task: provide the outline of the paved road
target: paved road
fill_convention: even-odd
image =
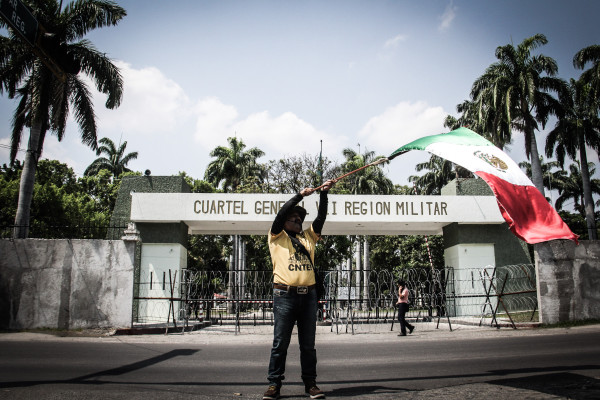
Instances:
[[[369,399],[477,399],[484,398],[507,399],[596,399],[600,398],[600,325],[572,328],[523,330],[456,327],[454,331],[429,329],[423,323],[411,337],[397,337],[395,333],[336,335],[321,327],[317,338],[319,383],[330,398]],[[239,335],[221,332],[218,328],[180,335],[159,335],[62,338],[44,334],[18,333],[0,334],[0,399],[258,399],[266,388],[265,377],[271,338],[267,329]],[[289,347],[287,378],[281,395],[286,399],[305,398],[299,376],[297,341]]]

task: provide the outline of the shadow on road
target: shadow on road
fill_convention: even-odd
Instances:
[[[600,380],[575,373],[578,372],[600,370],[600,365],[582,365],[577,367],[567,366],[555,366],[544,368],[524,368],[491,370],[468,374],[451,374],[427,376],[408,376],[376,379],[348,380],[324,380],[319,382],[327,395],[335,398],[367,396],[390,396],[390,398],[404,394],[409,395],[424,392],[428,390],[416,390],[399,386],[404,382],[429,381],[447,381],[442,385],[432,384],[437,389],[447,386],[449,380],[457,379],[456,385],[466,385],[463,378],[472,378],[470,383],[479,383],[523,389],[579,400],[596,399],[600,398]],[[176,357],[194,355],[199,350],[189,349],[176,349],[151,358],[122,366],[89,374],[70,379],[18,381],[1,383],[0,387],[7,388],[30,387],[40,385],[112,385],[128,385],[160,387],[201,387],[206,386],[247,387],[250,392],[254,392],[253,388],[264,387],[264,382],[235,381],[224,375],[224,381],[182,381],[146,382],[142,380],[130,381],[122,379],[112,380],[107,377],[124,375]],[[284,394],[282,398],[292,399],[298,396]],[[301,383],[289,382],[295,386]],[[495,379],[500,376],[507,378]]]
[[[556,373],[514,378],[488,381],[489,384],[507,386],[519,389],[525,389],[567,398],[579,400],[588,399],[600,399],[600,380],[586,376],[581,375],[568,372]]]

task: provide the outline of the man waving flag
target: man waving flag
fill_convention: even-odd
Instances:
[[[573,233],[546,199],[521,170],[516,163],[492,143],[470,130],[463,127],[448,133],[424,137],[416,140],[401,147],[392,153],[389,160],[411,150],[424,150],[462,166],[481,178],[490,186],[494,193],[501,212],[509,227],[514,234],[528,243],[532,244],[557,239],[568,239],[577,242],[578,236]]]

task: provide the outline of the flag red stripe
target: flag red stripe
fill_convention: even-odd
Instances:
[[[528,243],[533,244],[550,240],[561,239],[568,239],[577,242],[578,236],[574,234],[540,192],[533,186],[514,185],[494,175],[477,170],[476,174],[483,179],[490,186],[494,193],[502,215],[513,233]]]

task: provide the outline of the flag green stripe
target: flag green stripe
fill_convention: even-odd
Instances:
[[[427,146],[433,143],[448,143],[467,146],[493,146],[493,144],[481,136],[467,128],[462,127],[460,128],[445,134],[441,134],[423,137],[407,144],[394,151],[388,158],[390,159],[411,150],[425,150]]]

